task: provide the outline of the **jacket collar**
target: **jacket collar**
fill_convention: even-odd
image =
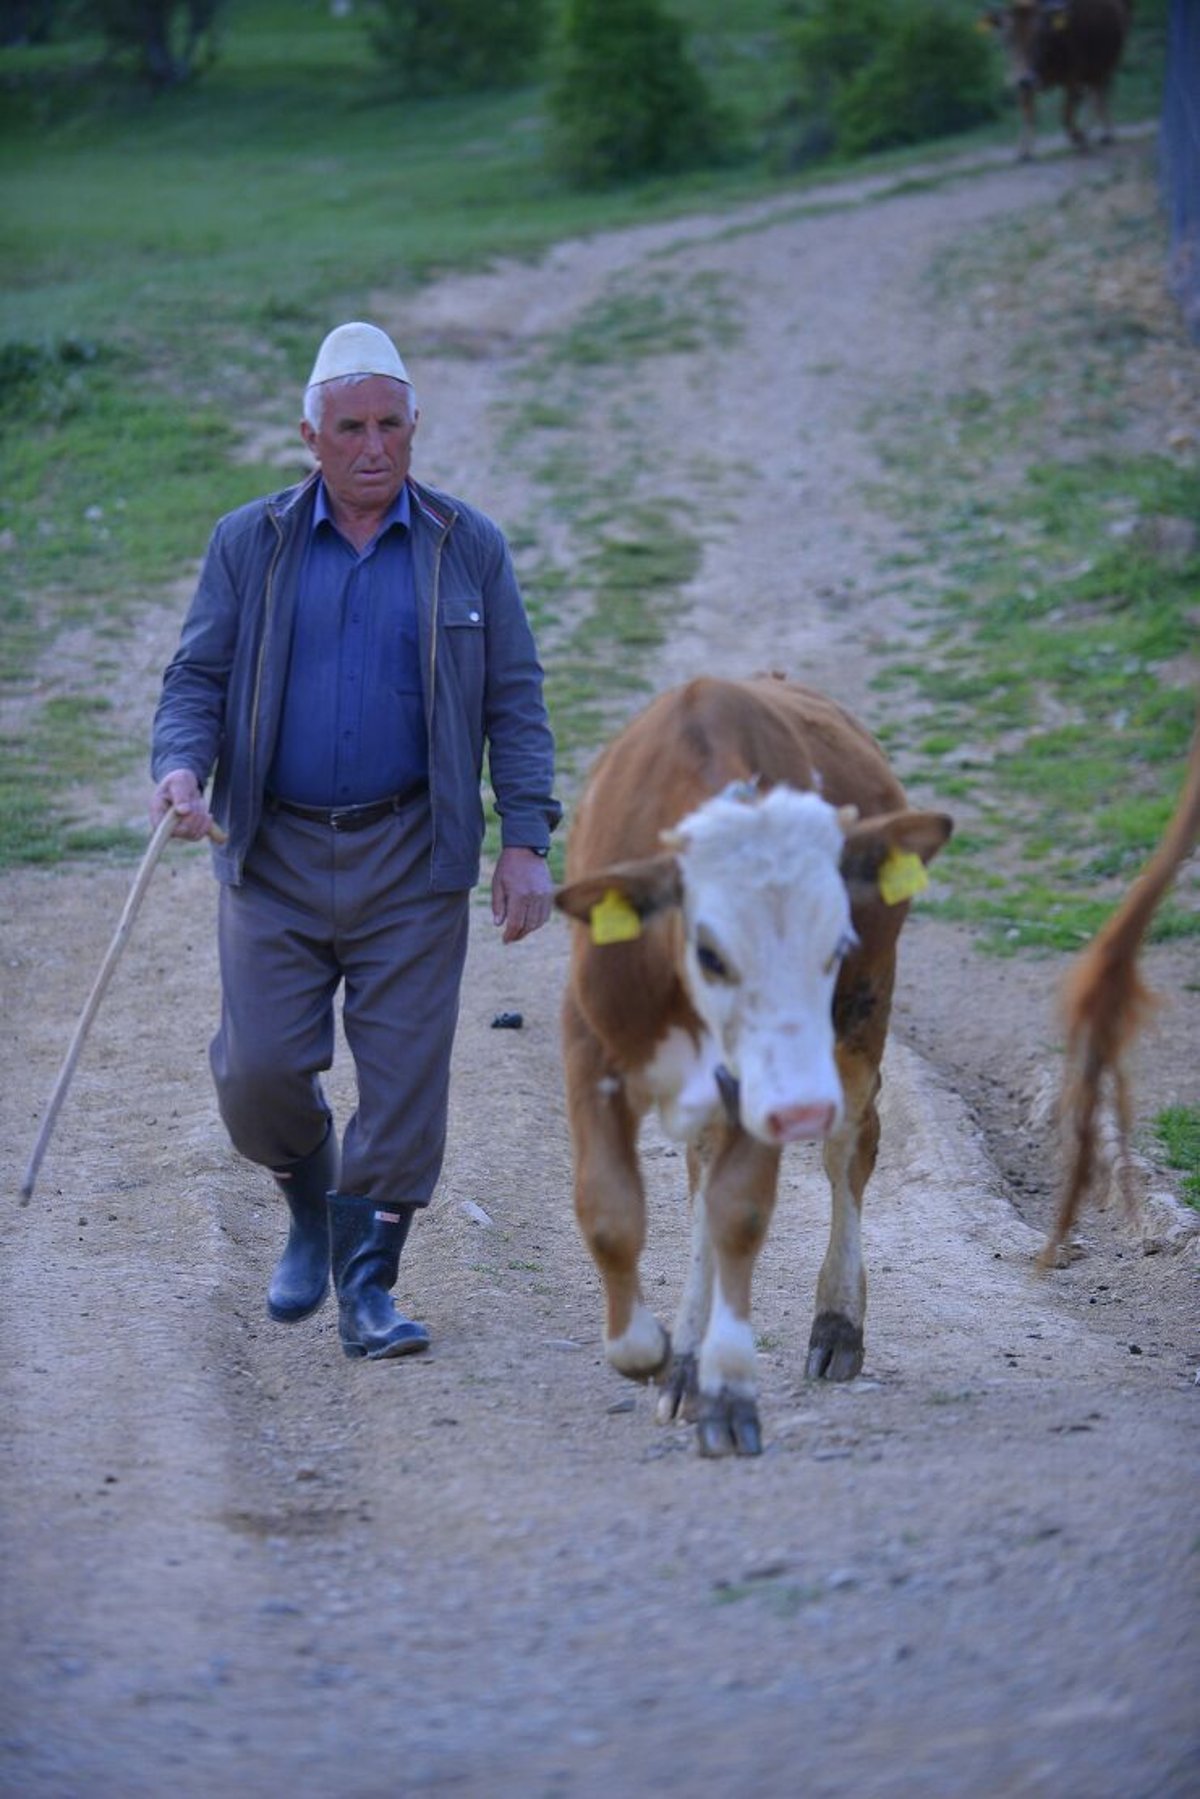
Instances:
[[[409,476],[407,484],[412,504],[441,533],[448,531],[456,521],[459,513],[449,497],[418,482]],[[314,504],[320,478],[319,470],[314,469],[302,482],[270,496],[266,504],[281,524],[289,522],[300,509]]]
[[[319,470],[314,469],[302,482],[271,495],[267,501],[268,510],[282,523],[288,520],[300,508],[314,500],[320,478]]]
[[[422,485],[410,476],[407,484],[412,499],[417,508],[442,532],[448,531],[457,518],[457,511],[448,497]]]

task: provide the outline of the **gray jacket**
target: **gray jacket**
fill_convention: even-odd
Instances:
[[[504,538],[496,525],[477,510],[410,479],[413,567],[425,692],[433,831],[431,886],[436,891],[463,890],[478,881],[485,820],[481,792],[485,741],[503,845],[545,849],[562,810],[552,793],[554,749],[542,692],[542,672]],[[191,769],[203,787],[215,769],[209,809],[229,835],[212,853],[218,880],[237,885],[261,820],[266,773],[272,762],[287,670],[300,563],[310,531],[318,474],[298,486],[246,505],[217,522],[177,649],[166,671],[153,726],[151,769],[155,781],[177,768]]]

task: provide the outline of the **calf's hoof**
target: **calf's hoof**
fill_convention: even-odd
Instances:
[[[669,1334],[649,1309],[639,1306],[627,1330],[620,1338],[606,1339],[605,1352],[609,1365],[623,1377],[642,1384],[658,1381],[671,1364],[672,1348]]]
[[[696,1355],[690,1352],[673,1357],[658,1381],[661,1389],[656,1408],[657,1419],[660,1423],[693,1422],[697,1419],[699,1404],[698,1364]]]
[[[700,1395],[696,1424],[698,1453],[705,1458],[717,1458],[731,1455],[756,1456],[762,1454],[762,1440],[757,1404],[754,1398],[724,1391],[716,1395]]]
[[[812,1328],[806,1367],[806,1378],[846,1382],[857,1376],[862,1368],[864,1351],[862,1327],[854,1324],[841,1313],[823,1312],[817,1315]]]

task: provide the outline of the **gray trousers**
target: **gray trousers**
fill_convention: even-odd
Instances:
[[[344,1129],[340,1190],[388,1203],[427,1205],[436,1184],[444,1155],[450,1065],[469,924],[469,893],[434,894],[428,889],[431,834],[427,800],[423,798],[361,831],[345,833],[280,812],[265,816],[238,887],[222,886],[217,909],[223,1015],[209,1055],[221,1114],[235,1148],[248,1159],[274,1169],[301,1159],[321,1143],[332,1115],[320,1078],[334,1058],[336,992],[343,985],[343,1026],[357,1076],[357,1108]]]

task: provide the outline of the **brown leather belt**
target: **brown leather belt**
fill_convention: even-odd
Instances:
[[[416,783],[399,793],[377,801],[353,806],[329,808],[309,806],[291,802],[274,796],[268,796],[266,805],[269,812],[281,812],[327,826],[337,832],[351,832],[363,829],[401,810],[428,791],[426,783]]]

